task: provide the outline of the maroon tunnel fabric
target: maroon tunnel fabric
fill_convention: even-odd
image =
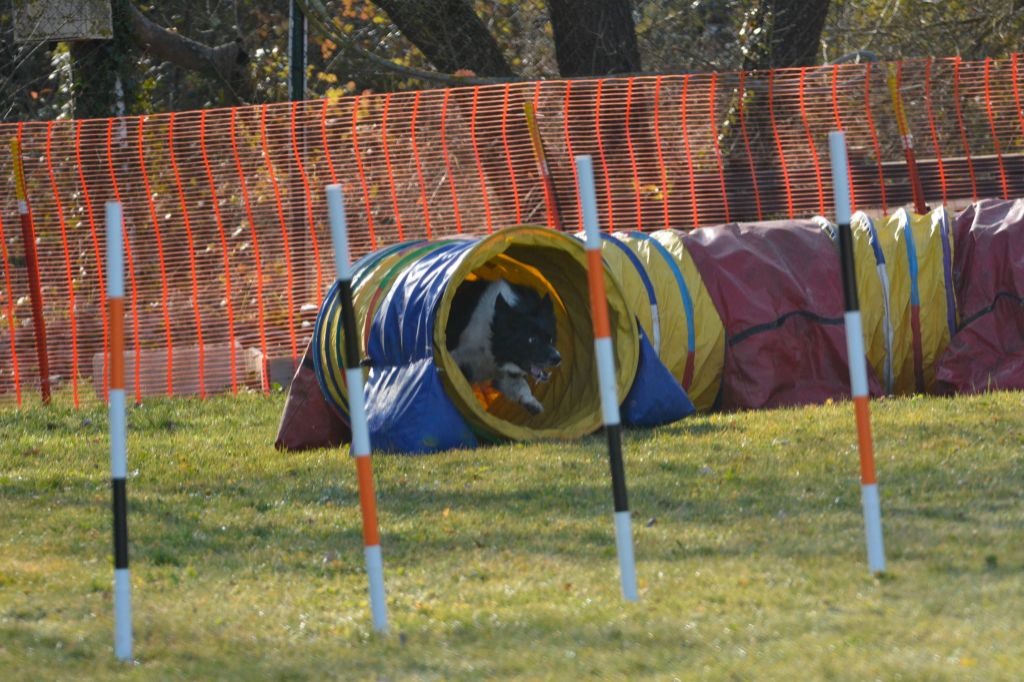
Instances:
[[[325,447],[335,447],[351,441],[350,427],[329,406],[319,386],[314,370],[310,347],[308,344],[300,364],[290,385],[287,399],[275,442],[275,447],[280,450],[294,451]]]
[[[843,317],[844,309],[838,255],[832,242],[813,221],[778,221],[755,224],[732,224],[695,230],[683,238],[716,306],[726,330],[727,346],[719,405],[725,409],[765,408],[820,402],[849,396],[849,378]],[[881,395],[881,386],[869,367],[869,388],[873,395]]]
[[[961,326],[938,365],[936,374],[940,390],[968,393],[999,389],[1024,389],[1024,201],[985,200],[972,204],[959,215],[954,228],[955,244],[954,274]]]

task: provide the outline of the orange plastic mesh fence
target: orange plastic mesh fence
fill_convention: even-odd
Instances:
[[[200,394],[268,387],[291,373],[311,333],[318,303],[333,277],[323,187],[337,181],[344,187],[355,257],[398,240],[487,232],[520,223],[563,224],[568,231],[580,228],[572,155],[593,155],[602,225],[609,230],[684,227],[832,212],[826,136],[831,129],[846,130],[855,208],[889,211],[914,199],[907,159],[913,160],[924,200],[955,205],[981,196],[1024,196],[1020,54],[1007,59],[970,62],[951,59],[832,66],[759,72],[653,76],[525,83],[386,94],[128,118],[0,125],[0,139],[19,139],[32,229],[36,241],[51,378],[79,400],[88,390],[104,395],[108,345],[103,274],[103,204],[110,199],[123,201],[126,237],[126,385],[139,401],[146,395]],[[40,383],[24,238],[18,220],[13,157],[0,154],[0,257],[0,398],[20,402],[38,394]],[[549,179],[542,177],[523,104],[533,103]],[[901,136],[896,105],[905,113],[908,136]]]

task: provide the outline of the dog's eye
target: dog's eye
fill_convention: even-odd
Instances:
[[[527,340],[528,344],[532,345],[537,343],[538,339],[538,337],[534,336],[529,336]]]

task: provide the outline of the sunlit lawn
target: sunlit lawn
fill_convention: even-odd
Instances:
[[[344,450],[281,454],[271,447],[283,401],[281,395],[150,402],[130,412],[130,533],[137,663],[125,666],[113,659],[109,468],[104,407],[0,409],[0,678],[5,680],[158,679],[693,679],[1019,679],[1024,660],[1024,395],[1004,393],[975,398],[887,400],[872,404],[889,573],[876,579],[866,569],[853,424],[850,405],[697,417],[665,428],[628,431],[624,447],[642,596],[638,604],[625,603],[619,593],[608,469],[601,436],[568,443],[517,444],[419,457],[374,457],[391,630],[387,637],[373,634],[368,609],[354,468]]]

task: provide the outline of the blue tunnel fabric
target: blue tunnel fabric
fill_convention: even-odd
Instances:
[[[613,245],[623,253],[634,267],[644,286],[649,302],[651,306],[657,306],[657,300],[653,285],[644,266],[634,252],[613,235],[606,233],[601,233],[600,237],[605,241]]]
[[[627,426],[648,427],[671,423],[693,414],[696,409],[686,392],[676,379],[660,360],[642,327],[638,324],[640,336],[640,356],[635,380],[620,408],[622,423]]]
[[[372,323],[367,352],[371,366],[367,384],[367,408],[371,441],[376,449],[416,454],[459,447],[475,447],[477,439],[444,390],[434,358],[434,326],[438,305],[453,271],[476,243],[470,240],[445,245],[429,253],[398,275],[394,285],[385,297]]]
[[[643,328],[638,324],[640,336],[640,354],[636,379],[622,403],[620,415],[624,425],[646,427],[669,423],[693,414],[696,409],[686,392],[659,358],[657,352]],[[654,288],[646,269],[634,252],[620,240],[608,233],[601,233],[601,238],[619,249],[634,267],[644,286],[650,305],[654,308],[658,306]],[[662,246],[643,233],[630,233],[630,235],[650,240],[678,273],[678,268]],[[681,289],[684,293],[684,304],[689,303],[686,309],[691,337],[693,333],[692,306],[683,282]],[[681,273],[676,280],[681,281]]]
[[[648,242],[665,261],[673,275],[679,290],[685,313],[687,326],[687,353],[694,353],[696,349],[696,338],[693,301],[682,273],[676,261],[664,246],[650,235],[640,232],[629,232],[630,236]]]

